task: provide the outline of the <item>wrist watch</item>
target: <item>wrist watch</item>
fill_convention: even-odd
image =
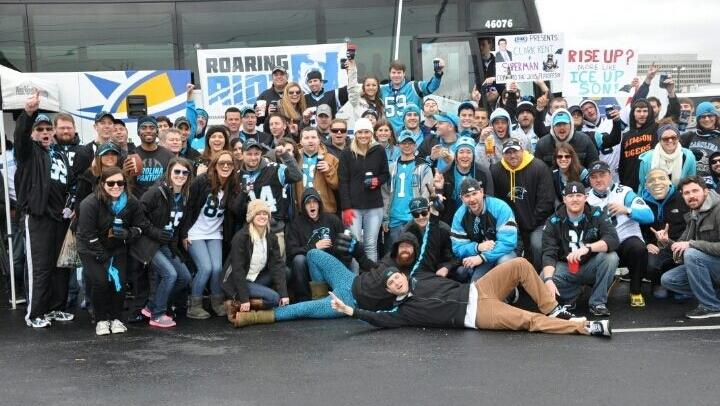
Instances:
[[[553,276],[543,276],[542,280],[544,283],[548,281],[553,279]]]

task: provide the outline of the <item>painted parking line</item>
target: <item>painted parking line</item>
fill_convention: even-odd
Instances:
[[[712,325],[710,326],[695,326],[673,327],[660,327],[638,328],[622,328],[618,329],[614,328],[612,330],[613,333],[627,333],[650,332],[660,332],[683,331],[710,330],[720,330],[720,325]]]

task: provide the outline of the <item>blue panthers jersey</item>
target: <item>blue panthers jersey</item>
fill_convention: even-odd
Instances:
[[[392,125],[398,135],[404,126],[403,120],[407,104],[414,104],[417,106],[422,106],[422,98],[434,92],[439,88],[441,81],[441,76],[434,75],[429,81],[405,81],[399,88],[394,89],[391,83],[380,85],[380,96],[384,106],[385,116]]]
[[[303,180],[303,188],[314,188],[314,179],[315,171],[318,159],[317,158],[317,154],[311,157],[303,154],[302,168]]]
[[[409,209],[409,204],[413,197],[413,192],[414,172],[416,165],[414,160],[409,162],[398,161],[394,177],[392,178],[394,194],[389,212],[389,227],[397,227],[402,226],[412,219]]]

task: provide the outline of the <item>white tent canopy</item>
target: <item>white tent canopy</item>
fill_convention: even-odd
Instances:
[[[31,73],[24,73],[16,71],[0,65],[0,84],[2,92],[2,110],[16,110],[23,109],[26,100],[33,93],[34,89],[39,89],[41,96],[40,109],[51,111],[60,111],[60,87],[55,83],[46,79],[39,78]]]

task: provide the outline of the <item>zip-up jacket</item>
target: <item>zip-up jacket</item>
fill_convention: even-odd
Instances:
[[[484,263],[493,263],[503,256],[515,250],[517,243],[517,225],[512,211],[508,204],[497,198],[486,196],[484,200],[484,209],[480,216],[476,216],[463,204],[454,215],[451,231],[451,237],[453,252],[457,258],[462,259],[480,254]],[[493,249],[483,252],[478,251],[477,244],[487,240],[491,240],[496,242]]]
[[[683,233],[680,238],[680,241],[690,241],[690,247],[699,250],[709,255],[720,257],[720,197],[715,191],[709,191],[709,193],[699,210],[686,213],[685,218],[687,225]]]
[[[163,232],[166,225],[169,224],[172,207],[172,200],[174,197],[171,189],[164,182],[151,188],[141,197],[140,202],[145,215],[149,223],[147,228],[137,243],[131,247],[132,255],[146,264],[151,262],[160,245],[159,239]],[[168,244],[171,251],[174,255],[179,255],[181,251],[178,244],[179,228],[173,227],[174,232],[172,242]],[[183,199],[180,203],[181,207],[185,208],[187,202]]]
[[[342,209],[370,209],[383,207],[383,202],[381,186],[389,180],[389,170],[384,149],[380,144],[374,143],[369,148],[365,156],[357,155],[350,150],[343,151],[340,160],[338,173],[340,205]],[[365,172],[372,172],[373,176],[379,178],[379,188],[371,190],[365,186]]]
[[[657,240],[654,233],[650,229],[651,227],[657,230],[663,230],[669,223],[668,235],[671,240],[676,241],[680,238],[686,226],[686,222],[684,217],[690,210],[686,204],[681,194],[671,185],[670,189],[666,197],[661,201],[656,200],[652,195],[648,189],[643,190],[641,196],[653,213],[655,220],[653,224],[641,225],[641,231],[644,239],[647,244],[653,244],[657,245]]]

